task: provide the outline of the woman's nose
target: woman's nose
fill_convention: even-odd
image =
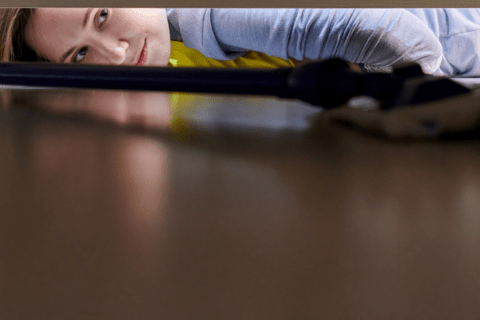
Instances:
[[[104,61],[108,64],[119,65],[124,63],[126,59],[126,52],[128,48],[128,43],[125,41],[105,40],[98,46],[102,59],[100,59]]]

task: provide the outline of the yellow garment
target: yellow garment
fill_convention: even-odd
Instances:
[[[195,49],[190,49],[184,46],[183,42],[175,41],[171,41],[171,58],[168,66],[177,67],[191,67],[250,68],[267,68],[294,67],[299,61],[292,59],[286,60],[276,57],[272,57],[262,53],[253,51],[245,55],[234,60],[219,60],[208,58]],[[171,117],[170,121],[171,133],[178,138],[182,139],[190,134],[188,123],[185,119],[188,115],[192,115],[196,112],[200,112],[207,106],[198,106],[198,98],[188,93],[177,93],[170,94]]]
[[[277,57],[272,57],[262,53],[253,51],[250,52],[246,55],[233,60],[218,60],[206,57],[197,50],[188,48],[184,46],[183,42],[175,41],[171,41],[171,57],[169,65],[171,66],[186,67],[213,67],[256,68],[268,68],[289,67],[293,67],[299,62],[294,59],[285,60]]]

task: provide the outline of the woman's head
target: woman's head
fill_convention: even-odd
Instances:
[[[1,38],[4,49],[3,61],[49,61],[57,63],[77,63],[123,65],[136,65],[140,60],[140,64],[162,66],[167,65],[170,55],[170,43],[169,30],[165,9],[83,8],[38,8],[36,9],[2,9],[3,21],[0,26],[2,30]]]

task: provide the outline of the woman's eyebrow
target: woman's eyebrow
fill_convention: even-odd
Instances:
[[[84,30],[86,26],[88,21],[89,21],[91,13],[93,12],[93,8],[91,8],[87,10],[83,24],[83,28]],[[64,54],[63,55],[60,61],[60,63],[64,63],[67,58],[75,49],[76,48],[72,47]]]
[[[73,47],[69,49],[62,57],[60,61],[60,63],[64,63],[68,56],[73,52],[75,48]]]

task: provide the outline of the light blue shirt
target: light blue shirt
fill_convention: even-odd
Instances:
[[[425,72],[439,75],[473,77],[480,76],[480,16],[479,9],[167,9],[171,40],[181,40],[187,47],[196,49],[208,57],[223,60],[235,59],[249,51],[257,51],[285,59],[324,59],[336,57],[373,67],[390,67],[406,61],[414,61],[420,64]]]
[[[467,77],[480,77],[480,9],[405,9],[414,14],[432,31],[441,44],[443,51],[442,61],[439,69],[433,74],[440,75]]]

